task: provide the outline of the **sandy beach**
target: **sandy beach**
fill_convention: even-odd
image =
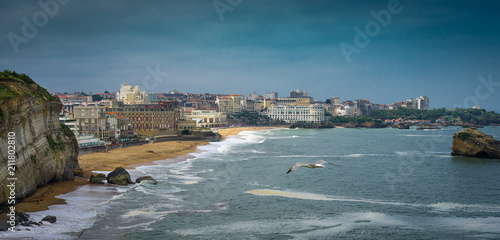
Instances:
[[[52,183],[42,188],[38,188],[34,194],[15,205],[18,212],[33,212],[47,210],[50,205],[59,204],[65,204],[64,200],[55,196],[73,191],[84,185],[89,184],[89,178],[93,171],[112,171],[117,167],[122,166],[128,169],[133,169],[139,166],[150,165],[155,161],[160,160],[167,159],[188,154],[195,151],[198,146],[209,144],[208,142],[200,141],[170,141],[163,142],[112,150],[104,153],[92,153],[79,156],[78,158],[80,166],[84,171],[84,177],[75,177],[75,181],[68,181]],[[240,127],[234,128],[215,129],[224,139],[228,136],[237,134],[242,131],[250,131],[270,129],[275,127]]]

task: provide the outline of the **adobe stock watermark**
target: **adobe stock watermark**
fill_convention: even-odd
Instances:
[[[500,81],[493,82],[493,76],[490,72],[487,79],[480,75],[478,78],[479,83],[476,87],[473,95],[470,95],[465,98],[462,104],[455,104],[454,103],[453,108],[471,108],[474,106],[480,106],[480,101],[483,101],[491,97],[491,95],[496,91],[495,87],[500,87]]]
[[[244,0],[225,0],[225,2],[221,0],[214,0],[212,3],[219,18],[221,22],[224,21],[224,16],[222,15],[228,11],[232,12],[235,8],[236,7],[240,5],[243,1]]]
[[[148,74],[142,78],[142,83],[146,91],[150,92],[156,89],[164,80],[163,78],[168,76],[169,74],[166,72],[162,72],[161,73],[159,64],[157,64],[155,69],[154,69],[150,66],[145,67]]]
[[[365,26],[363,31],[359,28],[357,26],[353,28],[355,32],[353,40],[354,45],[344,42],[340,43],[340,48],[348,64],[352,61],[351,56],[354,54],[360,54],[362,50],[368,46],[371,42],[371,38],[375,38],[380,34],[382,27],[387,27],[390,23],[392,19],[392,15],[396,15],[401,13],[404,9],[399,0],[389,0],[387,4],[387,10],[383,9],[376,13],[373,9],[370,13],[374,20],[368,22]]]
[[[21,28],[20,35],[13,32],[8,32],[7,37],[16,55],[19,51],[19,46],[22,44],[26,44],[30,41],[28,40],[34,38],[38,34],[39,28],[45,27],[48,23],[50,18],[55,17],[58,13],[60,9],[60,5],[65,5],[71,0],[41,0],[37,2],[41,9],[41,10],[33,14],[31,20],[24,16],[20,19],[24,23]]]

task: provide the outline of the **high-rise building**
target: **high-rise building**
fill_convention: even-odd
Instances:
[[[233,95],[225,96],[218,96],[216,100],[216,104],[218,105],[218,112],[220,112],[226,114],[239,113],[242,111],[241,106],[241,96],[237,94],[231,94]]]
[[[425,96],[421,96],[417,98],[416,99],[416,109],[425,110],[429,110],[429,98],[428,98]]]

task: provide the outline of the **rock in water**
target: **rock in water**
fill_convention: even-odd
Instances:
[[[89,181],[90,183],[97,184],[104,184],[103,180],[107,179],[106,175],[102,174],[98,174],[97,176],[91,175]]]
[[[117,167],[114,171],[110,172],[107,176],[107,179],[108,183],[116,184],[121,185],[126,185],[129,183],[133,184],[135,182],[132,182],[129,173],[122,167]]]
[[[50,223],[55,223],[57,219],[55,216],[53,216],[49,215],[45,217],[40,221],[46,221]]]
[[[153,178],[150,176],[144,176],[137,178],[135,182],[138,183],[140,183],[142,181],[151,181],[155,186],[157,183],[157,181]]]
[[[500,141],[496,140],[490,135],[485,134],[479,131],[475,128],[471,127],[463,130],[453,135],[452,151],[451,154],[456,155],[476,157],[487,158],[496,158],[500,159]]]

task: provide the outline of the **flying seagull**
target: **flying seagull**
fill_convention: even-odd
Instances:
[[[322,160],[318,161],[309,163],[300,163],[300,162],[295,164],[290,168],[286,174],[287,174],[294,170],[298,167],[318,168],[324,168],[323,163],[327,163],[333,165],[337,165],[332,163]]]

